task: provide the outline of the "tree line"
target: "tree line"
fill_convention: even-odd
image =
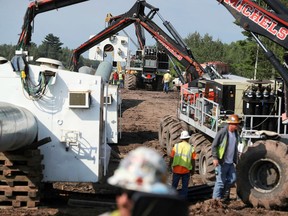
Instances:
[[[190,48],[196,60],[200,63],[215,61],[221,61],[228,64],[230,68],[230,72],[233,74],[249,78],[253,78],[255,72],[256,62],[257,60],[257,79],[273,79],[280,76],[264,55],[264,52],[260,49],[255,41],[245,32],[242,33],[247,37],[245,39],[229,43],[230,44],[224,43],[218,39],[214,40],[209,34],[201,35],[197,31],[188,35],[184,40],[189,48]],[[35,61],[40,57],[44,57],[56,59],[62,62],[65,67],[69,69],[71,65],[72,53],[74,51],[66,47],[62,48],[63,44],[58,37],[49,33],[38,47],[34,42],[29,47],[29,55],[33,56]],[[269,49],[281,60],[285,51],[282,47],[262,36],[261,39],[265,45]],[[15,54],[16,46],[4,44],[5,45],[0,45],[0,55],[10,60]],[[81,56],[79,60],[79,65],[80,67],[84,65],[96,68],[100,62],[90,60]],[[171,71],[175,74],[172,68]],[[181,68],[181,65],[177,65]]]
[[[264,55],[264,53],[255,41],[246,32],[242,32],[246,37],[246,39],[233,42],[229,44],[221,42],[219,39],[215,40],[208,34],[201,36],[198,32],[192,33],[194,34],[189,34],[185,41],[192,52],[196,60],[200,63],[215,61],[221,61],[228,64],[230,68],[230,72],[233,74],[249,78],[253,78],[256,69],[257,71],[257,79],[272,79],[279,76],[278,72],[274,68]],[[273,52],[279,59],[281,61],[283,57],[285,50],[280,46],[275,43],[264,37],[259,36],[264,45]]]
[[[69,47],[63,47],[62,48],[63,44],[60,40],[60,38],[50,33],[50,34],[47,35],[39,46],[33,42],[28,46],[28,50],[29,56],[33,56],[33,60],[32,63],[36,63],[35,62],[39,57],[43,57],[55,59],[60,61],[63,63],[64,67],[68,69],[72,67],[71,62],[72,64],[72,58],[73,50],[68,48]],[[11,60],[14,55],[17,48],[17,45],[11,45],[3,44],[5,45],[0,45],[0,56],[4,57],[9,60]],[[84,66],[82,65],[90,66],[94,68],[98,66],[99,62],[90,60],[81,56],[80,57],[79,62],[79,66]]]

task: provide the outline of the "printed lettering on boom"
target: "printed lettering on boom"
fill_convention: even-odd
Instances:
[[[279,22],[284,22],[276,17],[278,16],[273,15],[273,13],[266,11],[260,7],[258,8],[255,3],[246,1],[247,0],[223,0],[226,5],[231,7],[249,19],[273,35],[274,35],[280,40],[285,40],[287,36],[288,32],[288,29],[280,25]]]

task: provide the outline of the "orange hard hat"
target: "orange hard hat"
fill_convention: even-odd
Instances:
[[[233,114],[229,116],[227,122],[229,124],[239,124],[241,121],[240,122],[239,118],[237,114]]]

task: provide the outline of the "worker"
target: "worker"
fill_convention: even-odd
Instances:
[[[119,76],[119,84],[120,88],[124,88],[124,78],[125,78],[123,73],[124,72],[120,71]]]
[[[139,147],[134,150],[130,151],[126,157],[120,162],[119,167],[115,171],[113,175],[108,179],[108,183],[121,189],[121,191],[116,198],[117,210],[109,213],[102,214],[102,216],[115,215],[130,216],[133,208],[133,196],[140,192],[156,194],[175,195],[176,197],[176,190],[167,184],[167,166],[165,160],[155,150],[145,147]]]
[[[116,71],[114,71],[113,76],[113,85],[118,85],[119,75],[118,77],[118,72]]]
[[[181,142],[174,145],[170,155],[170,165],[172,169],[173,174],[172,179],[172,185],[176,190],[177,188],[180,180],[181,178],[182,183],[182,187],[180,193],[180,194],[183,198],[187,198],[188,192],[188,187],[190,178],[190,174],[193,174],[194,172],[195,167],[193,167],[193,164],[195,164],[196,154],[193,146],[189,144],[189,140],[190,136],[188,132],[188,131],[185,130],[181,132],[180,138]]]
[[[238,115],[233,114],[229,116],[227,121],[228,125],[219,130],[212,144],[212,148],[213,164],[215,167],[216,180],[213,192],[213,199],[224,201],[229,201],[230,195],[230,189],[232,185],[236,182],[236,177],[235,164],[237,163],[238,155],[238,150],[237,145],[239,140],[239,136],[237,131],[239,123],[240,123]]]
[[[169,84],[172,76],[171,75],[169,71],[167,72],[163,75],[162,83],[164,84],[163,89],[164,92],[168,93],[169,89]]]

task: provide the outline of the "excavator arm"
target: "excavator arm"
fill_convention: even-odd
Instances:
[[[273,11],[273,12],[263,8],[253,1],[251,0],[216,0],[219,2],[235,17],[237,23],[242,26],[246,30],[252,32],[259,35],[265,36],[286,49],[288,48],[288,13],[288,9],[277,0],[263,0]]]
[[[132,7],[128,12],[118,16],[111,17],[109,21],[109,26],[103,30],[76,49],[74,49],[72,63],[73,61],[73,70],[78,70],[78,63],[80,55],[107,38],[120,31],[130,25],[135,23],[136,29],[136,35],[140,44],[145,42],[141,33],[140,27],[144,28],[145,30],[149,32],[156,41],[165,49],[167,54],[175,59],[179,62],[185,67],[187,72],[191,75],[191,79],[188,81],[194,80],[200,77],[204,74],[204,70],[198,62],[194,58],[190,49],[186,45],[179,35],[168,21],[163,21],[164,26],[167,28],[171,36],[170,36],[164,31],[152,20],[157,13],[158,13],[159,9],[151,5],[143,0],[138,0]],[[182,77],[182,74],[177,74],[181,77]],[[149,11],[146,14],[145,11]]]
[[[89,0],[37,0],[30,3],[26,11],[24,18],[24,22],[22,27],[22,31],[19,38],[17,46],[18,49],[23,49],[30,44],[33,27],[33,23],[34,19],[37,14],[41,13],[60,8],[64,7],[83,2]]]
[[[288,83],[288,72],[287,68],[283,66],[277,58],[271,51],[266,48],[258,36],[261,35],[269,39],[278,44],[287,50],[288,48],[288,9],[278,0],[263,0],[272,10],[265,9],[258,4],[254,1],[250,0],[216,0],[221,4],[233,15],[236,20],[236,23],[243,27],[246,31],[250,32],[253,37],[263,50],[267,58],[272,64],[279,72],[286,84]]]

